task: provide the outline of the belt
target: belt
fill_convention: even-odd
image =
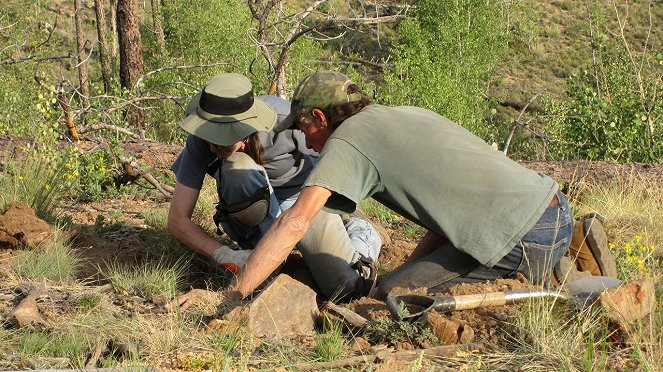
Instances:
[[[559,200],[556,194],[555,194],[551,200],[547,208],[551,208],[551,207],[559,205]]]

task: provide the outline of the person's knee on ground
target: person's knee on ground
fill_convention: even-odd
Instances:
[[[354,267],[359,260],[366,255],[378,256],[381,242],[376,232],[365,229],[372,229],[368,223],[355,221],[351,225],[351,231],[347,231],[339,215],[321,211],[315,217],[309,226],[309,230],[298,246],[318,286],[324,295],[330,298],[339,298],[351,295],[354,296],[365,295],[356,293],[358,288],[365,288],[364,282],[359,283],[374,273],[367,274],[365,267],[358,268]]]

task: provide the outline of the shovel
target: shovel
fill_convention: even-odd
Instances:
[[[464,310],[497,306],[512,304],[535,298],[556,298],[567,302],[579,309],[583,309],[593,303],[601,292],[608,288],[612,288],[622,284],[619,279],[601,276],[592,276],[569,282],[564,285],[562,290],[545,289],[523,290],[483,293],[477,294],[439,297],[427,295],[411,294],[388,296],[386,302],[389,310],[394,318],[401,320],[410,320],[415,319],[432,310],[444,313],[448,313],[458,310]]]

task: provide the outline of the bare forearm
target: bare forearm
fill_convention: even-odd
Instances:
[[[303,238],[311,221],[325,203],[331,194],[329,190],[316,186],[310,186],[303,189],[294,205],[280,216],[262,238],[247,261],[245,267],[241,272],[230,291],[235,297],[244,297],[250,293],[259,285],[285,260],[296,244]]]
[[[168,227],[169,232],[179,241],[194,251],[207,257],[212,257],[212,254],[217,247],[221,244],[212,238],[197,225],[187,218],[169,220]]]
[[[304,236],[308,228],[308,222],[304,216],[288,210],[278,218],[261,239],[259,243],[253,251],[246,263],[244,270],[242,270],[231,290],[238,292],[238,297],[245,297],[258,287],[286,259],[295,246]]]

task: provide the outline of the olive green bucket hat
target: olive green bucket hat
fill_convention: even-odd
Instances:
[[[211,143],[222,146],[229,146],[241,140],[258,131],[270,132],[276,122],[277,114],[264,102],[255,98],[251,82],[244,75],[233,73],[224,73],[211,78],[203,90],[192,99],[186,109],[186,117],[180,122],[180,126],[186,131]]]
[[[294,92],[291,105],[291,112],[287,117],[274,128],[274,132],[280,132],[286,129],[294,129],[296,110],[300,106],[310,107],[325,108],[346,102],[351,102],[360,100],[362,95],[356,92],[348,94],[347,90],[350,85],[354,83],[346,76],[340,73],[332,71],[318,71],[301,80]]]

